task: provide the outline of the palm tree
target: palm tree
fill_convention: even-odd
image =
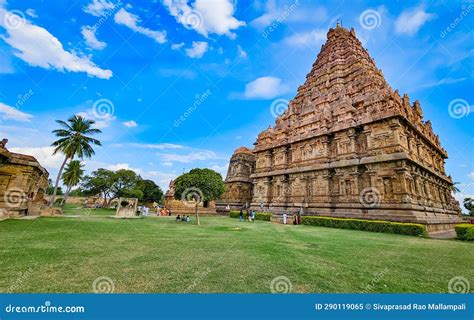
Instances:
[[[66,192],[62,202],[62,207],[66,203],[67,199],[72,188],[73,187],[79,184],[83,176],[84,172],[82,163],[78,160],[71,160],[65,168],[62,177],[63,184],[67,186]]]
[[[454,182],[450,187],[450,188],[453,193],[459,193],[461,192],[459,188],[456,186],[461,184],[458,182]]]
[[[51,131],[60,139],[53,142],[51,146],[55,147],[53,154],[54,155],[60,152],[65,156],[64,160],[59,170],[50,204],[51,208],[53,206],[55,199],[62,172],[68,160],[72,160],[76,156],[81,159],[85,157],[90,158],[95,152],[91,145],[101,145],[99,140],[86,136],[101,133],[101,130],[92,127],[95,121],[83,118],[82,116],[74,115],[67,120],[67,122],[60,120],[55,120],[62,128]]]

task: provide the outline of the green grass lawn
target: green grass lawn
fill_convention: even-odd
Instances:
[[[88,214],[77,217],[43,218],[32,220],[5,220],[0,222],[0,292],[91,292],[94,280],[103,275],[113,280],[116,292],[270,292],[271,280],[282,275],[291,281],[292,292],[447,292],[449,279],[462,275],[474,285],[474,244],[452,240],[439,240],[397,235],[306,226],[281,225],[265,222],[248,223],[224,217],[201,217],[202,226],[175,222],[173,217],[152,217],[135,220],[119,220]]]
[[[116,211],[115,209],[103,208],[84,208],[80,205],[74,204],[66,204],[64,207],[64,214],[67,215],[71,215],[92,216],[97,215],[102,216],[115,215]]]

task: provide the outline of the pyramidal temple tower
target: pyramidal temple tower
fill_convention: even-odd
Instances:
[[[324,44],[303,85],[299,87],[295,98],[289,102],[287,110],[276,119],[275,125],[260,133],[251,152],[254,156],[241,157],[243,148],[238,148],[231,161],[227,180],[229,201],[224,197],[223,202],[236,208],[245,205],[249,200],[248,185],[252,186],[250,206],[257,210],[266,210],[275,214],[301,212],[305,215],[315,215],[423,223],[432,231],[451,228],[460,221],[460,207],[452,196],[452,179],[445,174],[444,164],[447,154],[440,144],[439,137],[434,134],[430,121],[424,121],[419,101],[411,102],[406,94],[402,97],[387,84],[381,71],[357,38],[353,29],[348,30],[338,25],[335,29],[330,29]]]

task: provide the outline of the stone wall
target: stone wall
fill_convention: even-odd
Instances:
[[[44,196],[48,183],[48,173],[38,162],[34,157],[10,152],[5,147],[7,141],[5,138],[0,144],[0,217],[14,217],[28,215],[40,215],[46,203]]]

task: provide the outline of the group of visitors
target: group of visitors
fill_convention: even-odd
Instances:
[[[188,214],[187,216],[183,215],[181,216],[178,214],[176,218],[176,222],[182,221],[180,222],[190,222],[191,220],[190,216]]]
[[[138,215],[144,216],[145,217],[149,215],[149,208],[144,205],[142,205],[138,207]]]
[[[293,214],[292,219],[293,219],[293,223],[294,225],[298,225],[301,224],[301,213],[299,210],[297,213]],[[288,216],[286,212],[284,210],[283,215],[283,224],[287,224]]]
[[[244,215],[246,215],[245,219],[250,222],[253,222],[255,219],[256,214],[254,210],[245,209],[246,214]],[[244,210],[242,209],[241,208],[239,218],[241,223],[243,220]]]

